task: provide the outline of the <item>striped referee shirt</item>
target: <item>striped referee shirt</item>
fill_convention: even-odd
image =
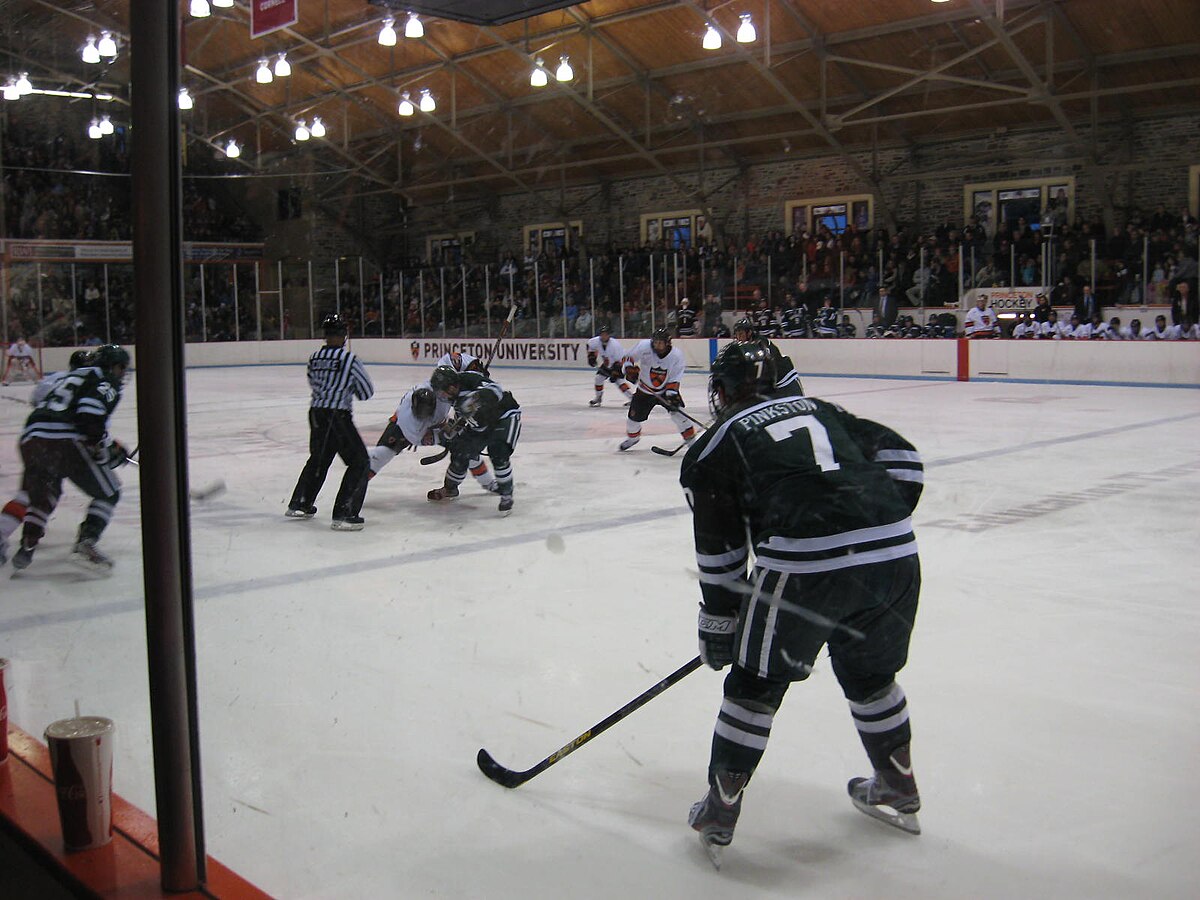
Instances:
[[[326,345],[314,352],[308,361],[307,376],[312,392],[311,407],[351,411],[353,399],[368,400],[374,394],[374,387],[361,362],[355,354],[346,348]]]

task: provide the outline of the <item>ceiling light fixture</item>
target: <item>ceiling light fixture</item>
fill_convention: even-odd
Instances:
[[[117,42],[109,31],[103,31],[100,39],[97,45],[97,49],[100,56],[109,59],[115,59],[118,54]]]
[[[286,52],[280,52],[274,66],[274,75],[281,78],[290,76],[291,72],[291,67],[286,57]]]
[[[415,108],[410,99],[410,92],[404,91],[401,95],[401,99],[399,103],[398,110],[399,115],[406,117],[414,115]]]
[[[548,83],[548,77],[544,67],[544,62],[541,57],[537,57],[535,61],[535,65],[530,75],[530,84],[534,87],[545,87]]]
[[[436,109],[436,102],[428,88],[422,88],[419,104],[420,110],[427,113],[433,113]]]
[[[230,139],[224,149],[225,154],[229,158],[238,158],[241,154],[241,149],[234,139]]]
[[[573,70],[569,63],[569,58],[566,54],[560,57],[560,63],[555,74],[556,79],[560,82],[568,82],[572,80],[574,76]]]
[[[81,58],[84,63],[93,64],[97,64],[102,60],[98,49],[96,45],[96,39],[94,35],[89,35],[86,40],[85,46],[81,49]]]
[[[202,18],[210,16],[211,12],[209,5],[208,0],[191,0],[189,8],[190,15],[195,18]]]
[[[193,99],[186,87],[181,87],[178,94],[178,108],[181,110],[191,110],[194,105]]]
[[[323,138],[326,134],[326,127],[319,116],[315,116],[312,124],[310,128],[311,135],[316,138]]]
[[[736,40],[740,43],[752,43],[756,40],[757,36],[756,30],[751,20],[751,15],[748,13],[743,13],[739,15],[741,23],[736,34]]]
[[[295,130],[295,139],[301,142],[308,141],[311,136],[311,132],[307,127],[304,119],[300,119]]]
[[[30,80],[27,72],[21,72],[19,77],[16,82],[16,88],[22,97],[33,92],[34,89]]]
[[[394,18],[390,16],[385,18],[377,39],[380,45],[391,47],[397,45],[397,35],[394,25]]]
[[[712,23],[708,23],[706,29],[702,42],[703,49],[708,50],[719,50],[722,46],[723,40],[721,35]]]
[[[214,8],[231,8],[235,6],[234,0],[211,0],[211,3]]]
[[[408,14],[408,19],[405,26],[405,37],[411,39],[418,39],[424,37],[424,28],[422,23],[415,12],[410,11]]]
[[[99,122],[96,118],[92,118],[89,124],[87,131],[88,137],[94,140],[97,140],[101,138],[103,134]]]
[[[99,123],[99,127],[102,134],[109,135],[113,133],[115,129],[109,115],[103,115]]]
[[[274,77],[272,73],[267,58],[259,59],[259,64],[256,73],[256,81],[260,84],[267,84],[272,82]]]

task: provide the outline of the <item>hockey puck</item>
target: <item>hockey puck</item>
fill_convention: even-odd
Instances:
[[[199,501],[204,501],[212,498],[222,493],[226,490],[226,483],[222,480],[218,480],[210,484],[198,489],[192,490],[190,494],[191,499]]]

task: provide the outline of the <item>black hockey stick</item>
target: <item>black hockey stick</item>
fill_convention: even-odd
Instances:
[[[486,750],[481,748],[477,755],[477,764],[485,776],[506,788],[516,788],[533,778],[653,699],[694,671],[702,666],[702,659],[699,655],[615,712],[610,715],[528,770],[519,772],[500,766]]]
[[[651,447],[652,452],[667,457],[672,457],[689,445],[686,441],[671,450],[656,446]]]
[[[491,348],[483,365],[483,373],[488,374],[490,365],[496,354],[502,341],[506,335],[508,329],[515,317],[517,307],[515,302],[511,307],[498,335],[496,342]],[[438,453],[424,457],[420,461],[420,465],[429,465],[444,459],[451,450],[447,447]]]
[[[189,498],[196,501],[205,501],[225,491],[226,485],[223,479],[219,479],[203,487],[189,490]],[[135,459],[132,453],[126,457],[126,462],[136,467],[140,468],[140,463]],[[135,447],[134,454],[139,449]]]
[[[665,456],[670,457],[675,455],[689,445],[689,441],[685,441],[678,446],[672,449],[666,449],[656,446],[651,447],[652,452]],[[678,412],[703,430],[708,430],[709,426],[701,422],[689,415],[680,408],[676,406],[668,406],[668,410],[674,412]]]

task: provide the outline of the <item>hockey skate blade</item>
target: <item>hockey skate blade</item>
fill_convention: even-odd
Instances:
[[[902,813],[894,810],[890,807],[869,805],[851,797],[851,801],[858,810],[871,817],[910,834],[917,835],[921,833],[920,825],[916,813]]]
[[[721,868],[723,851],[727,845],[715,843],[703,834],[699,834],[699,839],[700,843],[713,867],[719,872]]]
[[[113,567],[111,563],[107,565],[100,565],[93,563],[87,561],[72,554],[67,561],[75,570],[94,579],[105,578],[111,575]]]
[[[500,765],[494,759],[485,749],[481,748],[477,755],[477,764],[482,773],[493,782],[510,789],[519,786],[522,782],[519,778],[519,774]]]

